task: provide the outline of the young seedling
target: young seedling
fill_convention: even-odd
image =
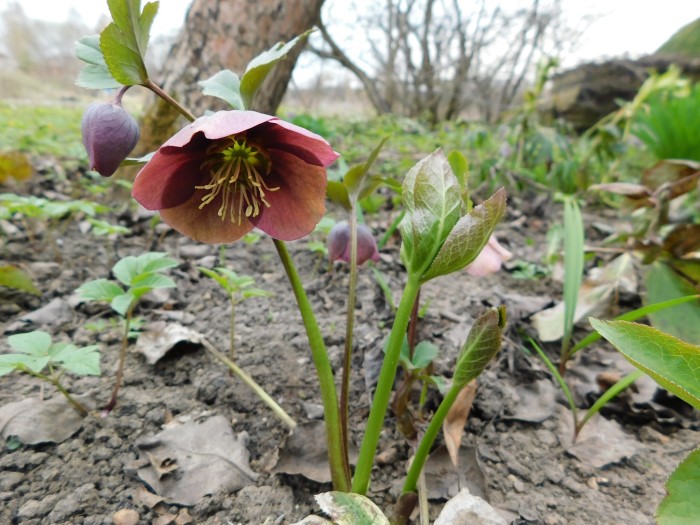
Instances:
[[[209,352],[229,367],[232,373],[236,375],[246,383],[275,413],[281,420],[291,428],[296,427],[296,423],[252,378],[236,365],[234,361],[235,353],[235,314],[236,306],[247,299],[255,297],[264,297],[274,295],[269,292],[255,287],[255,281],[252,277],[245,275],[240,275],[229,269],[222,267],[211,269],[199,267],[200,271],[217,282],[221,286],[228,296],[231,306],[229,340],[229,354],[228,358],[209,344],[204,345]]]
[[[58,342],[54,343],[49,333],[43,331],[34,331],[26,333],[13,335],[8,338],[9,346],[18,353],[0,354],[0,376],[8,374],[15,371],[29,374],[51,384],[66,397],[67,401],[84,416],[88,414],[88,410],[70,394],[61,382],[62,376],[67,372],[79,375],[100,375],[100,358],[97,345],[92,345],[80,348],[70,343]]]
[[[169,277],[161,273],[166,270],[178,266],[178,262],[168,257],[166,253],[154,252],[149,252],[138,256],[127,256],[116,263],[112,269],[112,273],[121,284],[107,279],[97,279],[84,284],[76,290],[83,299],[106,302],[110,304],[111,308],[124,318],[124,328],[121,344],[118,368],[116,374],[114,387],[109,401],[103,410],[108,413],[114,408],[123,377],[123,372],[130,333],[133,312],[141,297],[153,290],[158,289],[175,287],[174,281]]]

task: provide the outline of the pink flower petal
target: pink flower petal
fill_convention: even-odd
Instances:
[[[189,144],[193,136],[197,133],[202,132],[206,138],[213,140],[244,132],[276,118],[275,117],[252,111],[230,110],[232,111],[220,111],[210,115],[200,117],[174,135],[164,143],[162,147],[181,147]]]
[[[203,151],[193,151],[183,148],[169,148],[165,154],[162,149],[155,153],[152,159],[143,167],[134,180],[132,195],[141,205],[150,210],[157,210],[178,206],[187,200],[195,190],[194,186],[199,184],[202,175],[200,167],[204,159]]]
[[[491,236],[488,242],[473,262],[465,268],[470,275],[480,277],[488,274],[497,272],[501,267],[503,262],[508,260],[512,257],[511,253],[500,245],[495,237]]]
[[[281,120],[276,119],[251,132],[251,137],[270,149],[282,150],[295,155],[309,164],[326,167],[333,163],[340,155],[334,151],[328,142],[322,137],[303,128]]]
[[[323,216],[325,212],[326,171],[323,167],[308,164],[294,155],[282,151],[267,149],[273,161],[272,173],[264,180],[269,187],[279,186],[279,190],[272,192],[266,192],[265,198],[270,203],[270,207],[263,207],[261,214],[257,217],[251,219],[254,225],[276,239],[283,240],[296,240],[310,233]]]
[[[239,239],[254,228],[253,224],[243,216],[240,224],[231,222],[228,216],[223,220],[217,213],[221,205],[221,195],[203,208],[199,209],[202,197],[207,194],[208,190],[196,190],[186,202],[178,206],[160,211],[162,220],[180,233],[197,241],[205,243],[230,243]]]

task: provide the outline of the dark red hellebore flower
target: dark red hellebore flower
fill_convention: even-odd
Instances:
[[[256,227],[279,240],[295,240],[310,233],[325,213],[326,168],[339,157],[322,137],[276,117],[250,111],[219,111],[199,118],[166,141],[136,176],[132,193],[135,199],[149,210],[159,210],[164,221],[182,234],[204,243],[225,243],[237,240]]]

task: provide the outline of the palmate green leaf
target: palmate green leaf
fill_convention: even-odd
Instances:
[[[98,279],[83,284],[75,291],[83,298],[89,300],[104,301],[109,302],[116,297],[124,293],[124,290],[118,285],[112,281],[105,279]]]
[[[25,367],[27,362],[33,359],[32,357],[25,354],[0,354],[0,376],[6,375],[15,371],[19,369],[23,364]]]
[[[461,197],[459,183],[453,174],[446,158],[441,150],[437,151],[417,163],[408,173],[405,178],[402,191],[405,215],[399,227],[402,237],[401,258],[408,271],[421,275],[426,271],[462,214],[464,207]]]
[[[202,267],[198,267],[199,270],[207,276],[214,280],[229,294],[233,292],[233,289],[229,281],[226,277],[221,275],[215,270]]]
[[[23,291],[39,296],[42,294],[35,285],[31,278],[27,273],[16,267],[11,265],[0,266],[0,285],[5,287]]]
[[[125,317],[127,312],[131,306],[138,298],[130,291],[129,291],[112,299],[110,304],[113,310]]]
[[[656,518],[658,525],[695,525],[700,523],[700,484],[700,448],[690,453],[671,475],[666,483],[667,494],[657,509]]]
[[[656,311],[648,315],[652,325],[662,331],[694,344],[700,344],[700,299],[676,306],[672,309]],[[685,296],[697,294],[697,290],[687,281],[680,276],[669,266],[662,262],[655,262],[644,277],[647,291],[646,302],[651,304],[675,299]]]
[[[240,86],[240,79],[235,73],[229,70],[222,70],[208,79],[198,82],[202,89],[204,95],[220,98],[230,104],[235,110],[245,110],[246,108],[241,95]]]
[[[7,341],[11,348],[20,353],[35,356],[47,356],[52,343],[50,334],[44,331],[37,330],[31,332],[12,335],[8,337]]]
[[[100,46],[110,74],[119,82],[124,85],[135,85],[144,83],[149,79],[144,60],[152,24],[158,10],[159,2],[150,2],[145,5],[143,11],[140,10],[140,0],[108,0],[108,5],[113,21],[102,32],[100,36]]]
[[[163,252],[148,252],[137,256],[128,256],[123,258],[113,266],[112,272],[119,281],[128,286],[131,285],[135,278],[145,273],[152,273],[177,266],[178,262],[170,258]]]
[[[439,355],[439,348],[435,345],[427,341],[420,341],[415,347],[412,362],[413,369],[423,369],[430,365],[434,359]]]
[[[305,41],[306,37],[313,31],[309,30],[286,43],[279,42],[270,49],[256,56],[248,65],[240,81],[240,92],[245,108],[251,108],[255,94],[276,63],[283,59],[295,46]]]
[[[75,44],[75,51],[77,58],[87,63],[80,72],[76,81],[76,85],[83,88],[92,89],[113,89],[122,86],[111,74],[108,69],[102,51],[99,46],[100,39],[100,35],[91,35],[80,38]]]
[[[53,357],[53,360],[68,371],[77,375],[94,375],[98,376],[101,374],[100,365],[100,357],[97,344],[79,348],[72,344],[57,344],[56,346],[60,346]]]
[[[506,319],[505,305],[498,308],[492,308],[477,319],[471,329],[461,352],[456,362],[452,388],[460,389],[467,385],[470,381],[479,376],[489,362],[495,355],[501,347],[502,334]]]
[[[434,260],[422,277],[422,283],[441,275],[446,275],[461,269],[472,263],[487,243],[495,228],[505,212],[506,202],[506,191],[502,188],[481,204],[475,207],[467,214],[459,219],[452,229]]]
[[[692,405],[700,410],[700,346],[693,345],[649,326],[623,321],[603,321],[593,318],[589,318],[591,325],[635,366],[644,371],[663,387]]]
[[[134,295],[138,297],[154,289],[171,288],[177,287],[175,283],[170,277],[156,273],[145,273],[139,275],[133,279],[130,290]]]

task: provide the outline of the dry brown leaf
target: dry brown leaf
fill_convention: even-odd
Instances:
[[[176,522],[177,515],[171,514],[172,513],[167,513],[159,516],[153,520],[152,525],[170,525]]]
[[[484,473],[479,464],[475,447],[462,446],[459,450],[458,468],[454,466],[445,446],[440,446],[430,454],[424,466],[424,470],[428,499],[433,500],[446,500],[454,496],[463,488],[468,488],[471,493],[481,497],[485,497],[486,491],[486,481]]]
[[[443,422],[443,431],[445,444],[454,467],[458,467],[458,455],[465,424],[470,413],[477,389],[477,381],[475,378],[465,386],[459,393]]]
[[[152,509],[153,508],[160,503],[166,499],[151,492],[143,486],[139,485],[135,491],[133,496],[135,504],[140,504]]]
[[[190,515],[187,509],[181,509],[178,514],[175,520],[175,525],[187,525],[194,522],[193,518]]]
[[[161,458],[147,451],[146,450],[146,454],[152,467],[153,467],[157,474],[159,480],[164,476],[173,472],[179,468],[176,460],[168,457],[164,458]]]

